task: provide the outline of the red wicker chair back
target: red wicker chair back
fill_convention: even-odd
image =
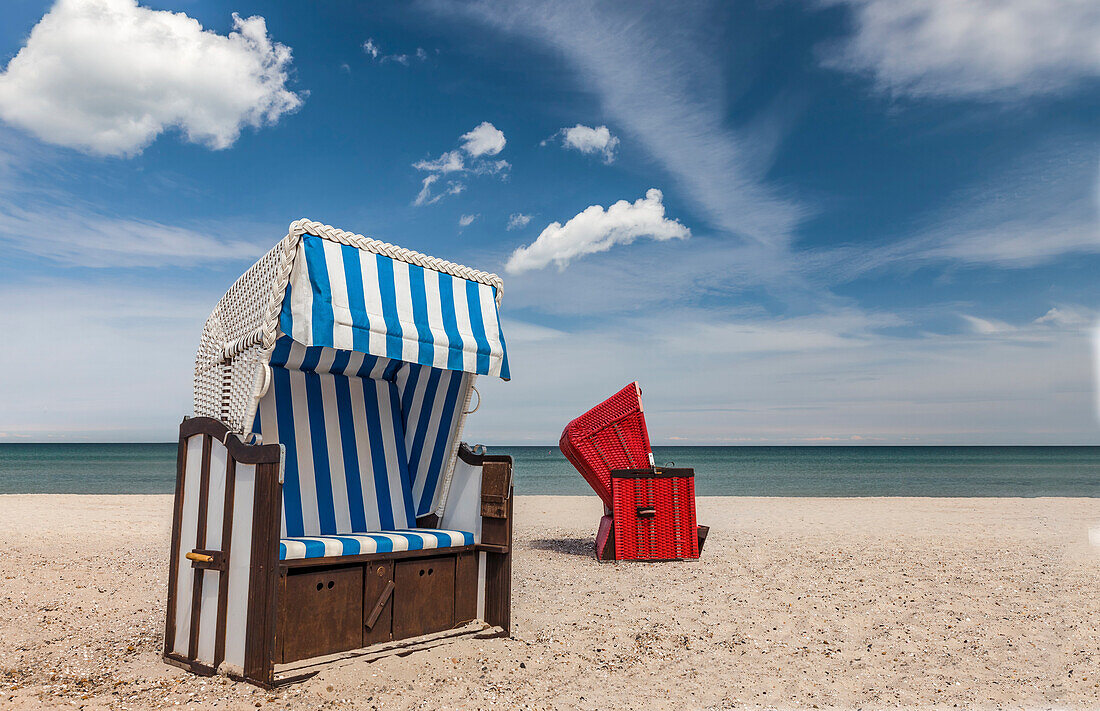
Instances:
[[[584,477],[610,510],[614,504],[610,474],[612,470],[639,469],[653,466],[651,448],[643,412],[639,385],[634,381],[614,395],[572,421],[564,428],[559,445],[562,452]]]

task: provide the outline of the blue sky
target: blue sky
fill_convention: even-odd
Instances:
[[[502,274],[513,382],[480,382],[486,405],[468,424],[468,438],[497,444],[552,443],[570,418],[632,379],[641,380],[654,442],[716,444],[859,443],[1100,444],[1096,385],[1100,250],[1100,9],[1092,2],[823,0],[809,3],[291,3],[103,0],[13,1],[0,7],[0,299],[6,344],[0,351],[0,441],[169,441],[190,405],[190,369],[202,322],[225,288],[301,216]]]

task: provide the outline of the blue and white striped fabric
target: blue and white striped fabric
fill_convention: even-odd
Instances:
[[[457,448],[458,423],[469,383],[475,376],[463,372],[444,370],[413,364],[404,364],[394,379],[400,395],[402,417],[412,498],[417,517],[433,511],[435,497],[445,468]]]
[[[402,363],[361,353],[301,345],[285,337],[278,340],[271,359],[272,385],[259,404],[254,428],[266,442],[278,442],[286,447],[284,476],[282,538],[411,528],[416,526],[399,393],[393,380]]]
[[[299,243],[280,318],[280,330],[300,343],[313,346],[330,346],[442,369],[510,378],[506,350],[496,305],[494,287],[445,274],[306,234]]]
[[[280,540],[280,560],[290,560],[413,550],[423,550],[474,545],[474,535],[468,532],[436,529],[411,529],[407,530],[381,531],[367,534],[353,534],[284,538]]]

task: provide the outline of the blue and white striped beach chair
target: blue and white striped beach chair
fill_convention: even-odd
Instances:
[[[477,454],[459,441],[478,375],[509,378],[508,359],[498,314],[502,290],[501,278],[310,221],[292,222],[288,235],[232,285],[206,322],[196,359],[194,415],[181,424],[172,539],[164,657],[198,673],[223,673],[268,687],[287,679],[285,665],[300,660],[454,629],[510,628],[511,459]]]

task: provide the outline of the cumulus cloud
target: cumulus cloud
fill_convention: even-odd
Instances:
[[[469,175],[487,175],[497,174],[504,177],[511,166],[505,159],[489,160],[488,156],[495,156],[502,151],[506,143],[505,134],[488,122],[484,122],[460,137],[461,147],[445,152],[437,158],[421,160],[413,164],[413,168],[430,174],[422,178],[422,187],[412,204],[416,206],[434,204],[447,195],[455,195],[465,191],[465,185],[459,178]],[[453,175],[456,179],[449,181],[446,190],[442,192],[433,192],[435,186],[443,175]]]
[[[204,29],[199,22],[185,14],[143,8],[134,0],[59,0],[32,30],[27,41],[0,76],[0,118],[48,142],[95,154],[121,156],[138,154],[167,129],[178,128],[188,140],[221,150],[234,144],[244,126],[258,127],[270,124],[301,105],[302,97],[286,88],[292,50],[269,37],[264,18],[233,15],[233,31],[225,36]]]
[[[894,93],[927,96],[994,98],[1057,93],[1084,79],[1100,76],[1100,5],[1093,0],[920,0],[905,3],[891,0],[826,0],[826,4],[851,5],[856,32],[846,41],[827,50],[823,61],[834,68],[871,75],[880,89]]]
[[[485,155],[492,156],[499,154],[504,148],[506,144],[504,133],[488,122],[483,122],[460,138],[463,140],[463,150],[473,157],[477,157]]]
[[[459,219],[459,223],[460,227],[466,227],[473,223],[480,215],[478,214],[462,214]]]
[[[622,200],[605,209],[598,205],[590,206],[563,225],[557,222],[549,224],[531,245],[520,247],[512,255],[505,266],[506,272],[515,273],[542,268],[554,261],[561,269],[572,260],[583,255],[606,251],[616,244],[630,244],[641,236],[660,241],[688,238],[691,231],[677,220],[666,218],[662,191],[650,188],[645,197],[632,203]]]
[[[619,138],[612,135],[608,127],[603,125],[594,128],[578,124],[573,127],[561,128],[551,139],[560,138],[563,146],[589,155],[600,155],[605,163],[609,164],[614,161],[616,148],[619,144]]]
[[[521,213],[514,213],[509,216],[506,230],[510,230],[521,229],[527,226],[530,222],[533,216]]]

